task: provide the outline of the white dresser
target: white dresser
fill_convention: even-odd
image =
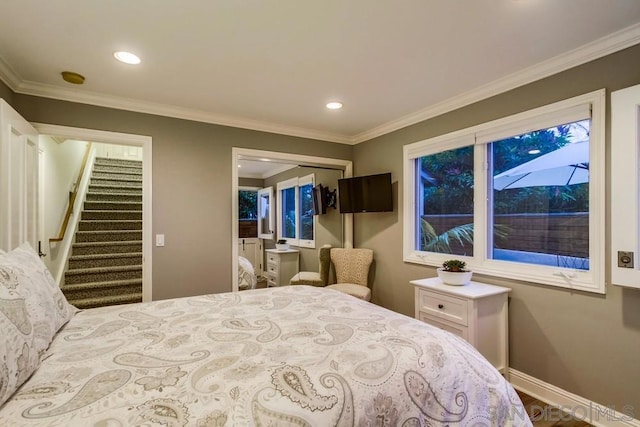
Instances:
[[[299,270],[299,251],[291,249],[284,250],[266,249],[266,262],[267,286],[282,286],[289,285],[290,280]]]
[[[415,317],[420,320],[453,333],[465,339],[470,343],[504,375],[508,375],[508,356],[509,352],[508,337],[508,294],[511,289],[472,281],[468,285],[459,286],[443,285],[439,278],[429,278],[409,282],[415,287]]]

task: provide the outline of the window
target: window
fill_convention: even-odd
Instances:
[[[290,245],[304,247],[315,248],[314,233],[315,223],[313,213],[313,204],[312,197],[314,182],[314,174],[303,177],[290,179],[277,184],[278,204],[278,239],[285,239]]]
[[[404,261],[437,266],[453,257],[463,259],[477,273],[604,293],[603,237],[604,221],[604,90],[406,146],[404,150],[405,196]]]
[[[257,209],[258,189],[240,187],[238,197],[239,204],[238,208],[239,216],[239,238],[256,238],[258,234],[258,213]]]
[[[262,239],[273,240],[274,234],[274,211],[272,207],[273,193],[273,187],[267,187],[259,190],[257,193],[258,229],[258,238]]]

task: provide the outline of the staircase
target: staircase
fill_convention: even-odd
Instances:
[[[142,302],[142,162],[107,158],[96,158],[73,246],[64,280],[61,289],[70,303],[79,308],[88,308],[120,304]]]

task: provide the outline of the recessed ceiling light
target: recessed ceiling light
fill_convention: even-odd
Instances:
[[[119,51],[114,53],[114,57],[119,61],[127,64],[136,65],[141,63],[141,62],[140,58],[136,55],[132,53],[124,51]]]
[[[237,167],[240,168],[243,166],[240,164],[238,164]]]
[[[341,109],[343,106],[344,105],[340,102],[334,101],[335,102],[330,102],[326,104],[326,108],[333,110]]]
[[[533,150],[529,150],[528,153],[529,154],[533,155],[541,153],[539,149],[531,149]]]

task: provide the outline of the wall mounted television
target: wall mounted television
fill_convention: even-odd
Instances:
[[[340,213],[382,212],[389,211],[393,211],[391,173],[385,173],[381,174],[341,179],[338,180],[338,187]]]

